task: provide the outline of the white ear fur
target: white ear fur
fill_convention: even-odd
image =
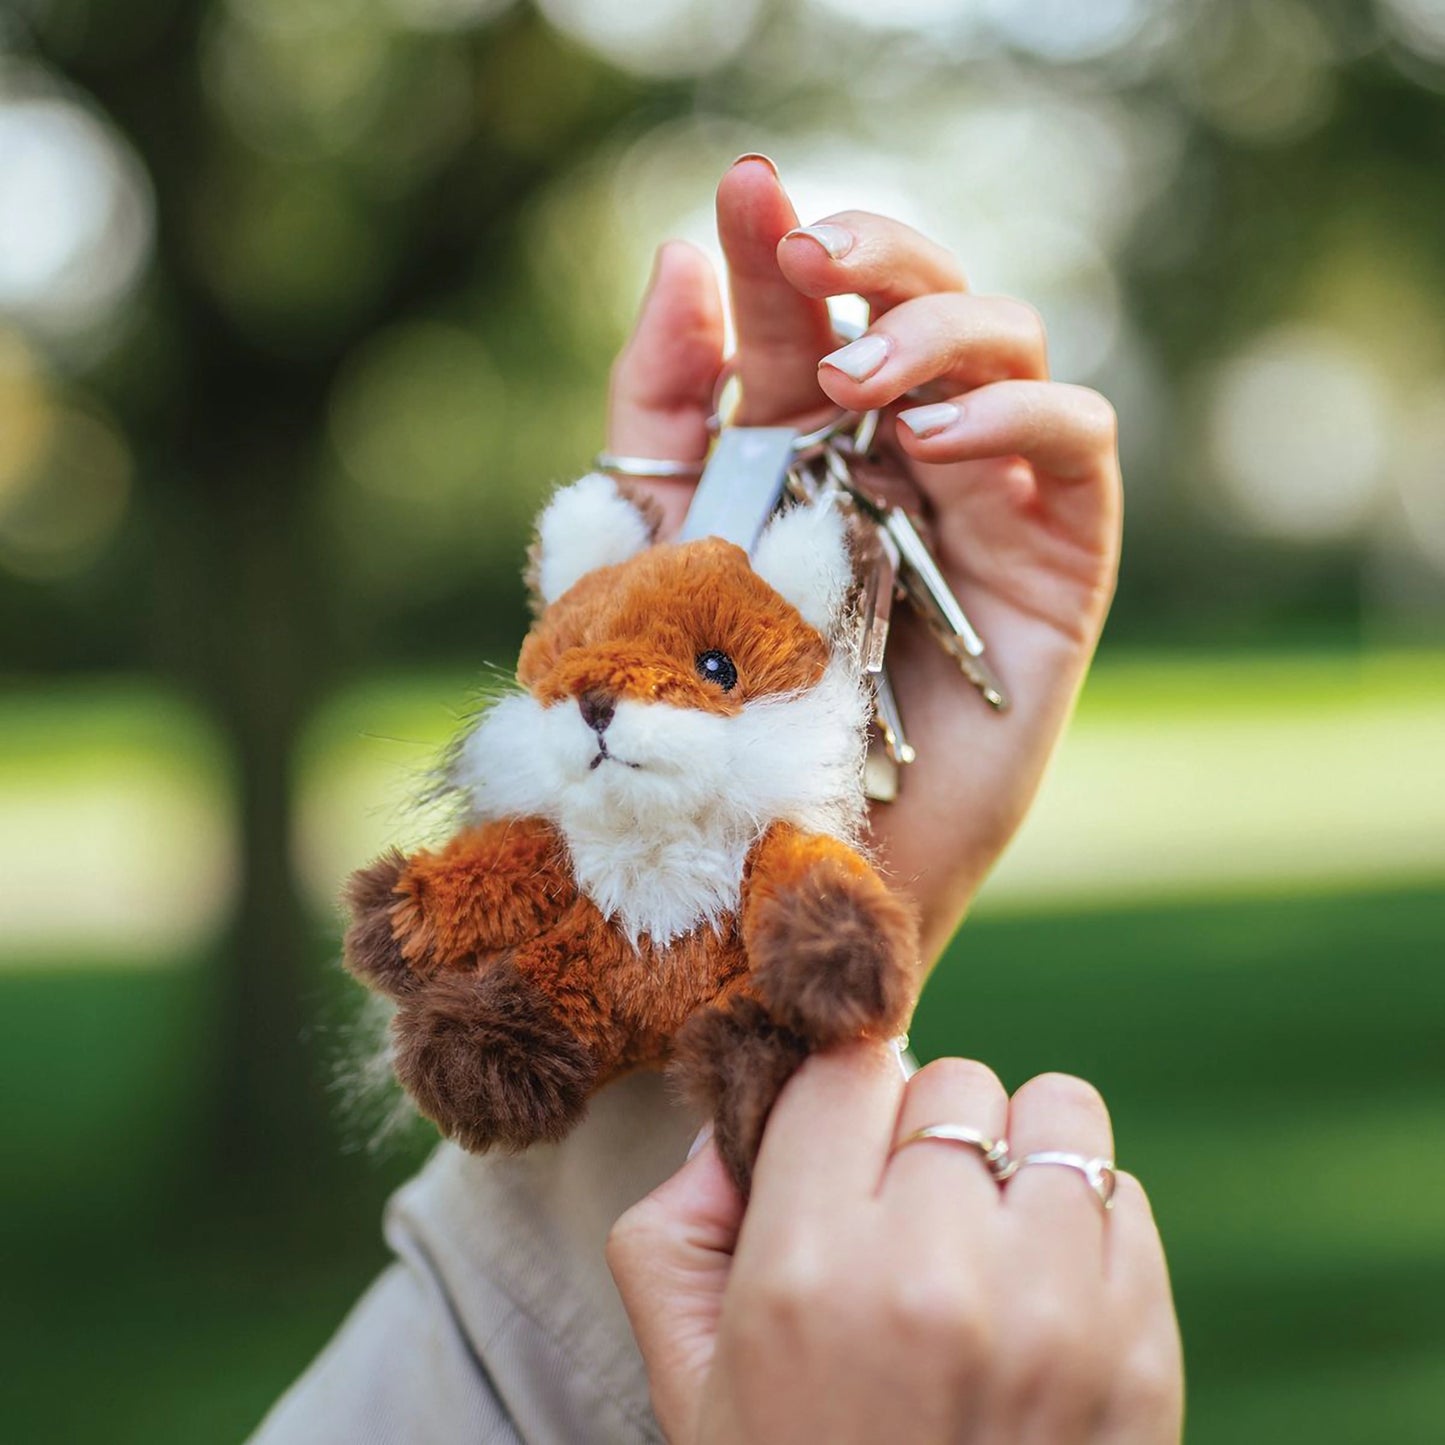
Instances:
[[[768,526],[753,552],[752,569],[785,599],[794,605],[810,625],[826,634],[836,625],[854,578],[848,550],[846,521],[837,508],[825,502],[796,506],[776,517]]]
[[[620,494],[612,477],[599,473],[590,473],[556,493],[541,514],[537,526],[536,583],[544,603],[552,603],[582,577],[595,569],[629,560],[652,544],[651,528],[640,510]]]

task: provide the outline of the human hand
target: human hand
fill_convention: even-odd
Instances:
[[[924,1125],[956,1121],[1010,1142],[1014,1156],[1051,1149],[1112,1158],[1111,1121],[1097,1092],[1076,1078],[1045,1074],[1008,1097],[987,1067],[958,1059],[937,1060],[905,1083],[885,1046],[863,1043],[811,1058],[787,1086],[769,1120],[746,1212],[711,1144],[616,1223],[607,1255],[645,1360],[658,1420],[672,1445],[768,1445],[817,1440],[837,1445],[897,1438],[951,1445],[1178,1445],[1182,1426],[1182,1364],[1164,1257],[1144,1191],[1123,1173],[1107,1215],[1078,1172],[1058,1167],[1023,1168],[1001,1190],[974,1149],[938,1142],[918,1143],[889,1158],[893,1144]]]
[[[1098,393],[1048,380],[1044,329],[1036,312],[1017,300],[969,295],[954,257],[901,223],[860,211],[835,214],[812,235],[796,233],[797,215],[769,161],[745,156],[723,176],[717,195],[718,227],[730,277],[744,420],[755,425],[805,421],[831,405],[885,409],[879,445],[932,521],[935,553],[946,578],[986,641],[1013,706],[994,716],[909,610],[897,609],[889,667],[918,760],[906,770],[899,799],[872,810],[872,844],[919,909],[926,960],[940,952],[981,882],[1022,819],[1070,712],[1109,606],[1117,571],[1121,499],[1113,410]],[[613,452],[688,460],[705,456],[714,386],[723,361],[723,319],[716,279],[705,257],[682,242],[662,247],[636,329],[614,368],[607,446]],[[853,292],[866,297],[873,320],[861,349],[819,365],[838,346],[824,298]],[[685,512],[692,484],[668,481],[648,485],[674,531]],[[910,403],[907,392],[919,387],[952,398],[958,416]]]

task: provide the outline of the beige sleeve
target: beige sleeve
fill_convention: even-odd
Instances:
[[[251,1440],[255,1445],[429,1445],[447,1443],[552,1445],[662,1441],[648,1399],[644,1369],[602,1256],[606,1233],[619,1213],[681,1166],[697,1124],[670,1101],[660,1077],[641,1074],[614,1085],[598,1097],[583,1124],[560,1145],[535,1147],[518,1156],[470,1156],[446,1144],[387,1207],[386,1238],[397,1260],[376,1281],[317,1360],[272,1410]]]

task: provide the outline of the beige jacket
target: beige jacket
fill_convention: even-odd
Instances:
[[[698,1123],[669,1099],[661,1076],[646,1073],[622,1081],[599,1094],[583,1124],[561,1145],[537,1147],[517,1156],[472,1157],[449,1145],[440,1146],[422,1172],[392,1197],[384,1231],[397,1260],[372,1285],[318,1359],[272,1410],[252,1439],[252,1445],[508,1445],[609,1445],[662,1439],[649,1404],[644,1368],[602,1255],[608,1229],[621,1212],[681,1166]]]

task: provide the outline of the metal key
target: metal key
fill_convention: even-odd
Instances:
[[[1004,711],[1008,705],[1000,682],[984,658],[984,644],[959,605],[907,514],[895,507],[888,510],[885,524],[903,559],[902,584],[910,602],[928,624],[945,649],[958,663],[964,674],[996,711]]]
[[[832,484],[847,491],[895,545],[900,561],[897,574],[903,593],[965,675],[995,711],[1004,711],[1008,705],[1001,683],[984,657],[985,645],[946,582],[908,514],[898,506],[864,492],[855,481],[846,456],[837,446],[829,447],[824,461]]]
[[[861,631],[861,661],[865,674],[876,677],[883,672],[894,594],[898,584],[899,550],[892,536],[883,528],[871,526],[864,529],[860,545],[863,585],[860,601]]]

